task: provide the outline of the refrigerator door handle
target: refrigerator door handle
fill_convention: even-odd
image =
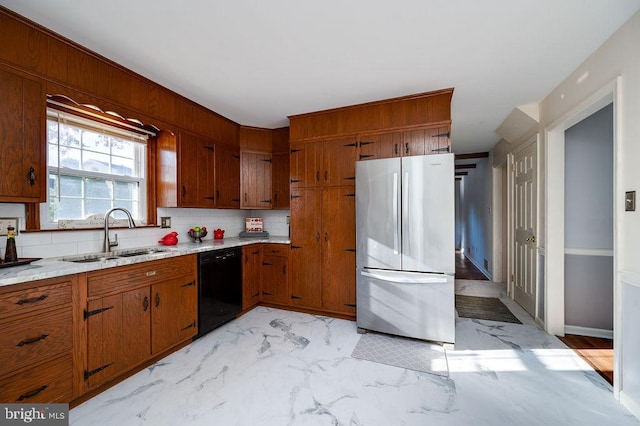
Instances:
[[[398,173],[393,173],[393,186],[392,205],[393,227],[394,231],[393,240],[393,251],[395,255],[399,254],[399,235],[398,204],[398,183]]]
[[[405,275],[403,276],[396,275],[392,276],[382,273],[370,272],[366,270],[363,270],[359,273],[363,276],[385,281],[391,282],[399,284],[428,284],[447,283],[447,276],[422,276],[410,277]]]
[[[409,173],[408,171],[403,172],[402,193],[402,230],[403,236],[407,235],[409,231]],[[404,254],[409,254],[405,245],[408,240],[403,243],[403,252],[407,252]]]

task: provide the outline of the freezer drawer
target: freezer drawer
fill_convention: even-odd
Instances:
[[[450,275],[418,273],[358,268],[357,273],[357,327],[375,331],[431,341],[455,343],[454,277]]]

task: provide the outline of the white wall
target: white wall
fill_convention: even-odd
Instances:
[[[632,312],[622,302],[621,293],[627,294],[624,300],[640,300],[640,269],[638,241],[640,241],[640,211],[624,212],[624,191],[640,190],[640,88],[640,56],[638,48],[640,37],[640,12],[635,15],[560,84],[539,104],[540,124],[533,132],[539,132],[541,140],[540,164],[547,165],[557,160],[545,151],[547,143],[553,143],[553,133],[547,133],[579,111],[581,106],[604,89],[616,83],[616,78],[620,77],[616,90],[617,101],[614,119],[617,167],[615,173],[615,187],[614,244],[616,256],[614,267],[616,292],[614,306],[616,318],[614,318],[616,355],[614,371],[614,387],[622,402],[636,415],[640,417],[640,377],[631,373],[640,371],[640,356],[625,356],[622,347],[640,341],[640,329],[633,321],[633,316],[639,307],[634,306]],[[547,288],[545,294],[548,303],[553,303],[555,297],[563,300],[563,296],[558,296],[555,287],[564,280],[548,274],[550,264],[564,263],[564,253],[556,247],[549,247],[548,242],[541,240],[544,250]],[[556,173],[549,176],[550,182],[543,182],[549,170],[545,170],[540,175],[539,183],[544,192],[539,208],[541,228],[538,235],[548,234],[547,228],[551,218],[543,216],[546,211],[553,212],[545,206],[553,199],[554,186],[563,184],[556,181]],[[502,157],[527,140],[529,135],[512,144],[502,142],[493,149],[494,157]],[[547,305],[547,312],[551,317],[552,311]]]
[[[491,278],[493,273],[492,269],[493,259],[493,220],[492,215],[493,203],[492,194],[493,178],[492,161],[486,158],[479,161],[475,169],[465,169],[469,174],[463,177],[463,188],[460,203],[460,221],[464,223],[462,240],[464,245],[464,254],[482,271]],[[483,267],[486,259],[489,268]]]
[[[112,230],[111,235],[118,233],[119,249],[123,249],[158,245],[159,238],[172,231],[176,231],[180,242],[190,241],[186,231],[195,226],[206,226],[210,232],[207,238],[213,238],[212,230],[220,228],[225,230],[225,237],[237,237],[240,232],[244,230],[245,217],[263,217],[265,230],[275,236],[288,236],[287,218],[290,214],[288,210],[233,210],[170,208],[158,208],[158,216],[171,216],[172,228],[162,230],[160,227]],[[100,230],[66,230],[64,231],[20,232],[16,239],[19,257],[53,257],[74,255],[103,251],[104,232]],[[19,229],[24,230],[24,207],[20,204],[0,204],[0,217],[20,217]],[[4,256],[6,237],[0,237],[0,255]]]

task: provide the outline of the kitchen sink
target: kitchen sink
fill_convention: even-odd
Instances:
[[[62,258],[62,261],[77,263],[88,263],[103,262],[125,258],[154,254],[168,251],[167,249],[155,248],[143,248],[145,249],[124,250],[126,251],[83,255],[79,256],[67,257]]]

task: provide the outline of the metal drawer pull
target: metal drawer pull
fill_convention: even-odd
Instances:
[[[160,302],[160,298],[159,293],[156,293],[155,298],[155,306],[158,307],[159,307]]]
[[[191,323],[190,324],[183,328],[182,329],[181,331],[187,330],[191,328],[194,328],[196,325],[195,321]]]
[[[191,282],[182,285],[181,287],[186,287],[195,286],[195,281],[189,281]]]
[[[16,302],[16,304],[21,305],[35,303],[45,300],[45,299],[49,296],[44,294],[40,296],[28,299],[22,299]]]
[[[149,277],[154,276],[156,275],[156,271],[148,271],[147,273],[146,271],[146,276]]]
[[[25,340],[19,342],[16,346],[21,347],[25,345],[32,344],[45,339],[47,336],[48,338],[48,334],[41,334],[43,335],[37,337]]]
[[[143,302],[143,309],[145,313],[148,309],[149,305],[149,300],[147,296],[145,296]]]
[[[20,395],[17,399],[17,401],[22,401],[29,398],[33,397],[37,395],[43,391],[48,388],[48,385],[44,385],[39,388],[22,395]]]

